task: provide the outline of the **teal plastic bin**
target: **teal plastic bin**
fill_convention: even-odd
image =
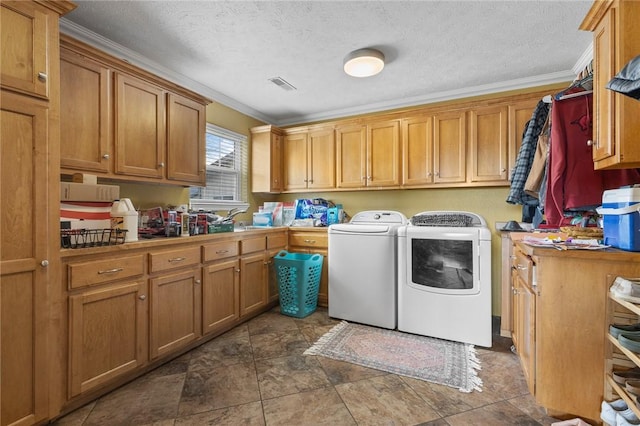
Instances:
[[[280,309],[282,314],[299,318],[303,318],[314,312],[317,306],[319,287],[322,270],[323,256],[319,254],[293,253],[283,250],[275,256],[274,260],[278,282]]]

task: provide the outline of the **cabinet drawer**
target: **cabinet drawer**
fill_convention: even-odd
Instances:
[[[328,246],[328,237],[326,233],[291,233],[289,237],[289,245],[292,246],[304,247],[327,248]]]
[[[163,251],[159,252],[153,252],[149,254],[149,269],[150,273],[179,268],[186,266],[198,264],[200,261],[200,246],[194,246],[194,247]]]
[[[96,260],[80,263],[70,263],[68,266],[68,284],[70,289],[74,289],[121,279],[139,276],[144,273],[144,263],[143,254],[100,260]]]
[[[260,251],[264,251],[266,248],[266,239],[263,235],[262,237],[258,237],[242,240],[240,242],[241,248],[241,252],[244,256],[244,254],[256,252]]]
[[[532,277],[533,263],[531,259],[520,251],[516,251],[513,261],[513,267],[524,282],[530,287],[532,286]]]
[[[279,234],[275,234],[267,235],[267,249],[284,248],[286,247],[287,243],[287,234],[285,233],[277,233]]]
[[[218,260],[236,256],[239,254],[238,243],[237,241],[224,241],[226,242],[221,242],[207,245],[203,246],[203,262],[206,262]]]

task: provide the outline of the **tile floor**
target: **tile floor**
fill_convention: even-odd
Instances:
[[[321,357],[304,356],[303,352],[338,321],[329,318],[326,309],[320,309],[302,320],[281,315],[277,308],[255,318],[54,422],[55,425],[153,425],[157,426],[182,425],[415,425],[549,425],[557,420],[549,417],[537,406],[529,393],[516,355],[510,352],[511,340],[495,335],[492,349],[477,348],[482,368],[479,374],[484,383],[483,392],[462,393],[453,388],[395,375]]]

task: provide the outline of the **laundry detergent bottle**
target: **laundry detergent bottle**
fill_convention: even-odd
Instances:
[[[120,229],[126,229],[125,242],[131,242],[138,241],[138,213],[133,206],[131,200],[127,198],[122,198],[124,199],[116,200],[113,202],[110,214],[111,218],[111,228]]]

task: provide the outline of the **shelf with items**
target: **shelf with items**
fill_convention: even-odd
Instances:
[[[610,402],[618,397],[623,399],[626,403],[628,407],[632,409],[636,416],[640,417],[640,409],[638,397],[628,392],[623,384],[616,382],[613,376],[613,372],[618,368],[622,370],[636,367],[640,367],[640,354],[632,351],[622,346],[617,338],[613,336],[610,332],[606,332],[606,339],[605,370],[604,399]],[[609,319],[608,324],[629,325],[639,322],[640,318],[640,305],[623,300],[609,293],[607,318]]]

